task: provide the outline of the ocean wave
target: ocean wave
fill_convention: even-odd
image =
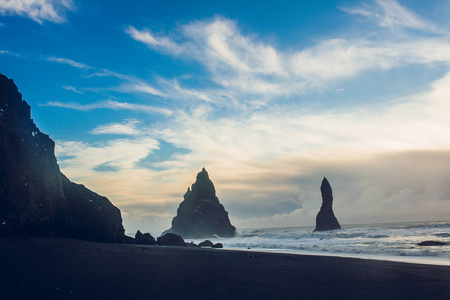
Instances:
[[[427,240],[440,239],[449,243],[450,233],[445,232],[445,229],[450,228],[450,222],[423,222],[418,223],[377,224],[367,225],[347,225],[339,230],[324,232],[313,232],[313,228],[309,227],[287,228],[275,228],[263,229],[259,228],[240,230],[236,237],[227,239],[214,239],[214,242],[222,242],[225,248],[234,249],[257,249],[292,252],[299,251],[308,251],[316,253],[331,253],[377,255],[381,256],[388,255],[399,257],[427,257],[450,258],[450,245],[438,247],[418,247],[417,243]]]

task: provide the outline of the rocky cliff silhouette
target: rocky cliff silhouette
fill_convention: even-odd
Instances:
[[[13,81],[0,74],[0,235],[33,235],[65,237],[104,242],[124,242],[124,230],[120,210],[113,205],[108,199],[93,192],[82,185],[75,184],[60,172],[54,152],[55,143],[38,129],[31,118],[30,107],[22,97]]]
[[[341,227],[336,218],[333,212],[332,208],[333,198],[332,193],[332,189],[327,179],[324,177],[321,185],[322,201],[322,205],[320,210],[316,218],[316,227],[314,231],[326,231],[331,230],[340,229]]]
[[[203,238],[217,235],[221,237],[231,237],[235,235],[236,228],[231,225],[228,214],[216,196],[216,192],[213,184],[208,175],[207,171],[203,168],[197,175],[196,181],[184,196],[184,201],[182,201],[177,211],[177,215],[172,222],[172,228],[167,231],[178,234],[185,238]]]

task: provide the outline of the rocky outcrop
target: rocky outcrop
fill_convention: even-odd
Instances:
[[[339,229],[341,228],[333,212],[332,208],[333,198],[332,193],[332,189],[327,179],[324,177],[321,185],[322,201],[322,205],[320,210],[316,218],[316,227],[314,231],[325,231]]]
[[[217,243],[213,245],[212,244],[211,248],[223,248],[223,244],[221,243]]]
[[[31,118],[29,105],[24,101],[13,81],[0,74],[0,233],[12,235],[36,235],[65,237],[104,242],[124,242],[124,230],[119,209],[112,205],[108,199],[93,192],[83,186],[71,182],[61,173],[54,154],[54,142],[49,137],[38,129]]]
[[[210,240],[206,240],[198,244],[199,247],[212,247],[214,245]]]
[[[444,246],[450,243],[438,241],[424,241],[419,243],[416,245],[421,246]]]
[[[135,244],[150,245],[157,245],[155,238],[149,233],[145,233],[143,234],[138,230],[135,236],[134,242]]]
[[[234,237],[236,228],[231,225],[228,214],[216,196],[216,192],[213,184],[208,175],[207,171],[203,168],[198,174],[195,182],[189,190],[189,188],[184,196],[184,200],[180,205],[177,211],[177,215],[172,222],[172,228],[167,231],[175,233],[187,238],[200,238],[211,237],[215,235],[222,237]]]
[[[157,244],[163,246],[183,246],[181,247],[187,246],[187,245],[182,237],[179,235],[171,233],[167,233],[162,236],[157,238]]]

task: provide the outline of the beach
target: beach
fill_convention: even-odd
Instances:
[[[450,294],[450,267],[337,257],[300,255],[176,247],[146,246],[98,243],[68,239],[15,237],[0,239],[0,289],[3,299],[279,299],[448,299]]]

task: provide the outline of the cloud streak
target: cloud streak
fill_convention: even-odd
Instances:
[[[83,63],[80,63],[70,59],[57,57],[49,57],[47,60],[51,62],[54,62],[69,65],[76,68],[83,69],[87,70],[93,68]]]
[[[411,29],[428,32],[437,33],[441,31],[431,22],[423,19],[419,16],[394,0],[376,0],[374,6],[365,5],[361,7],[351,8],[340,8],[344,11],[351,14],[356,14],[373,18],[377,21],[379,26],[385,27],[391,29]]]
[[[115,101],[111,100],[107,100],[90,104],[68,103],[61,102],[55,101],[51,101],[45,104],[41,104],[41,106],[47,106],[64,108],[78,110],[83,111],[87,111],[95,109],[102,109],[123,110],[127,110],[140,111],[145,112],[151,114],[158,114],[166,116],[172,115],[173,111],[169,109],[165,108],[161,108],[148,105],[135,104],[131,103]]]
[[[120,123],[115,123],[104,125],[99,126],[90,131],[91,134],[97,134],[95,135],[103,134],[107,134],[130,135],[138,135],[143,133],[137,128],[136,129],[137,125],[141,124],[141,121],[136,120],[132,119],[134,120],[128,120],[124,122]]]
[[[14,15],[25,16],[41,24],[45,21],[48,21],[58,23],[62,23],[67,21],[65,14],[66,11],[74,11],[76,8],[72,0],[0,0],[0,14],[7,15]]]
[[[373,39],[357,38],[336,38],[320,41],[316,45],[295,51],[283,51],[257,38],[243,35],[236,22],[219,17],[206,21],[195,21],[182,26],[178,31],[180,42],[177,44],[168,37],[155,37],[147,29],[139,30],[133,27],[126,31],[132,38],[147,45],[156,51],[182,58],[195,60],[210,72],[212,80],[221,87],[222,91],[233,91],[234,96],[246,95],[272,98],[297,95],[318,87],[323,87],[338,80],[348,79],[372,70],[388,70],[402,66],[420,63],[450,62],[449,52],[450,44],[446,35],[426,38],[405,39],[395,36],[389,39],[380,35]],[[421,20],[412,13],[395,2],[377,1],[378,6],[384,13],[380,24],[390,28],[396,26],[426,30],[434,28],[430,23]],[[352,13],[361,13],[361,10],[347,10]],[[371,15],[370,10],[364,15]]]

